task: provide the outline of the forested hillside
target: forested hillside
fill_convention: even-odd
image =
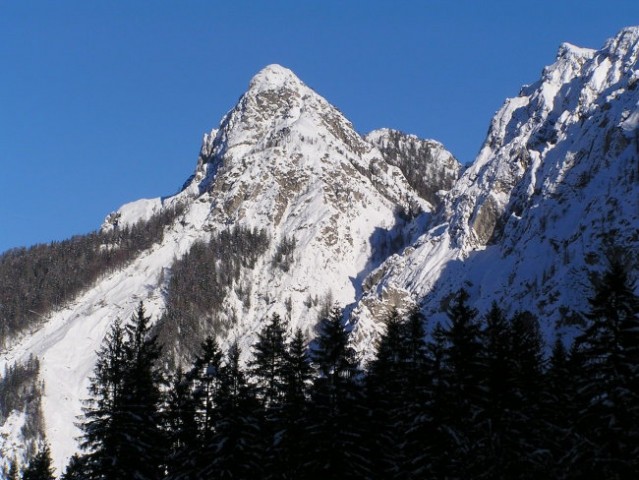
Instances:
[[[98,231],[85,235],[76,236],[64,241],[37,245],[27,248],[12,249],[0,255],[0,339],[0,346],[4,345],[7,339],[38,326],[50,312],[64,306],[80,293],[89,288],[101,276],[121,268],[142,252],[163,238],[164,228],[175,220],[184,210],[179,204],[172,208],[167,208],[147,221],[141,221],[131,226],[123,226],[107,231]]]
[[[496,303],[483,317],[468,304],[468,294],[460,289],[446,311],[447,319],[427,334],[423,316],[417,311],[390,314],[372,360],[363,365],[352,347],[340,308],[335,308],[319,323],[316,337],[310,341],[276,314],[268,318],[258,335],[247,365],[242,365],[237,343],[223,351],[214,337],[205,337],[190,366],[167,371],[159,360],[161,347],[142,304],[126,326],[116,321],[100,349],[81,423],[84,449],[72,458],[62,479],[194,479],[269,478],[288,479],[351,478],[355,479],[432,478],[630,478],[639,467],[639,301],[626,265],[613,258],[603,274],[593,281],[579,336],[570,345],[559,339],[551,346],[544,344],[537,317],[523,310],[508,319]]]

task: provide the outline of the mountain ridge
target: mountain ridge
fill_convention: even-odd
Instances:
[[[550,339],[557,334],[554,330],[563,318],[577,315],[592,265],[616,244],[625,248],[630,260],[636,264],[639,247],[635,233],[639,220],[637,169],[638,158],[636,113],[639,99],[636,88],[639,28],[631,27],[623,30],[600,50],[583,49],[564,44],[560,48],[555,63],[545,68],[539,81],[523,88],[518,97],[508,99],[492,120],[487,138],[477,158],[448,193],[433,231],[423,236],[407,258],[390,258],[376,275],[384,278],[370,288],[404,291],[424,300],[426,312],[436,317],[442,303],[459,284],[457,278],[464,277],[472,299],[485,312],[493,299],[503,304],[516,299],[518,305],[546,318],[545,333]],[[618,239],[605,243],[604,236],[615,231]],[[532,299],[541,294],[541,305]],[[611,201],[616,207],[606,206]]]

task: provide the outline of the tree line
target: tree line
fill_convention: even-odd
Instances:
[[[28,248],[16,248],[0,254],[0,340],[0,347],[9,338],[39,325],[47,314],[66,304],[104,275],[122,268],[131,261],[141,252],[162,241],[165,227],[173,222],[185,210],[181,204],[163,210],[146,221],[142,221],[130,226],[119,226],[109,231],[98,231],[61,241],[35,245]]]
[[[309,343],[300,330],[292,332],[277,314],[267,319],[250,351],[250,361],[243,363],[237,342],[223,350],[213,336],[204,339],[190,367],[167,373],[160,363],[160,346],[142,306],[126,326],[116,322],[101,347],[82,419],[82,451],[71,459],[61,480],[299,479],[548,478],[633,478],[639,470],[639,300],[625,264],[612,260],[607,270],[594,282],[581,330],[570,345],[559,339],[548,350],[544,344],[537,317],[525,311],[507,317],[497,303],[481,317],[469,304],[467,292],[460,290],[446,310],[447,319],[426,333],[425,320],[419,312],[393,313],[385,320],[385,332],[377,343],[374,358],[363,365],[352,346],[339,308],[335,308],[319,322],[316,337]],[[51,471],[39,477],[27,476],[28,464],[22,479],[53,479]]]

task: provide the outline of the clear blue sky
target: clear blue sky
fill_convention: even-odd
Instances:
[[[635,0],[607,1],[569,0],[489,1],[349,1],[345,0],[287,1],[172,1],[0,0],[0,250],[68,237],[96,229],[107,213],[134,199],[174,194],[194,169],[202,135],[214,127],[244,91],[251,77],[267,64],[278,63],[292,69],[306,83],[343,111],[362,134],[378,127],[391,127],[443,142],[463,163],[472,161],[481,146],[491,118],[507,97],[516,95],[522,84],[536,82],[543,67],[552,62],[561,41],[596,48],[625,25],[639,24],[639,2]]]

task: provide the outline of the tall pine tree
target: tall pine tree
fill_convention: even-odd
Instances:
[[[80,425],[83,432],[81,446],[87,453],[87,468],[92,479],[113,480],[126,477],[121,477],[120,455],[122,450],[127,444],[127,434],[123,419],[123,386],[127,368],[124,331],[121,323],[116,320],[103,340],[101,348],[97,353],[97,359],[93,374],[90,380],[89,393],[90,395],[83,408],[84,412]]]
[[[279,430],[275,436],[272,451],[275,460],[273,471],[280,474],[272,477],[284,480],[304,478],[305,466],[308,457],[313,455],[306,433],[307,433],[309,410],[309,387],[312,376],[312,368],[306,338],[299,327],[287,343],[286,350],[284,393],[279,424]]]
[[[443,429],[449,437],[446,443],[450,443],[452,450],[448,455],[449,464],[441,466],[451,474],[469,478],[477,475],[476,468],[479,463],[477,456],[480,452],[474,427],[475,417],[480,410],[481,382],[481,358],[482,350],[480,325],[477,319],[477,310],[468,305],[469,295],[462,288],[455,296],[447,312],[449,322],[442,332],[445,341],[442,362],[443,381],[447,383],[447,388],[442,399],[444,403],[439,410]]]
[[[194,398],[191,379],[179,368],[170,381],[168,390],[165,395],[164,422],[168,445],[168,455],[166,465],[167,479],[175,480],[193,477],[199,455],[198,454],[201,449],[201,441],[196,421],[196,402]]]
[[[55,480],[54,471],[52,464],[50,453],[50,447],[47,445],[32,457],[22,474],[22,480]]]
[[[284,433],[283,409],[286,392],[287,370],[287,352],[285,336],[285,327],[280,316],[276,312],[258,334],[257,340],[253,345],[253,358],[249,365],[251,375],[255,383],[257,397],[261,404],[263,410],[262,417],[261,433],[264,438],[265,457],[266,461],[263,466],[265,478],[277,478],[283,468],[281,455],[277,451],[281,445],[281,438]]]
[[[364,478],[369,472],[369,457],[363,450],[364,443],[363,412],[361,401],[361,393],[359,362],[355,351],[349,343],[349,336],[342,321],[342,311],[335,306],[326,318],[322,319],[319,325],[319,333],[312,351],[312,360],[318,373],[312,389],[312,415],[309,426],[309,439],[315,446],[315,454],[309,463],[308,475],[312,478]]]
[[[166,382],[158,362],[161,351],[156,336],[150,334],[150,317],[146,315],[144,305],[140,303],[136,313],[126,326],[127,340],[125,347],[128,369],[123,381],[124,397],[123,405],[125,425],[129,433],[127,448],[123,451],[122,464],[126,466],[128,478],[139,480],[153,480],[159,477],[164,467],[167,449],[166,439],[161,428],[161,416],[160,409],[162,398],[160,388]]]
[[[157,363],[160,353],[160,348],[155,337],[150,335],[150,318],[146,316],[142,303],[124,329],[119,322],[115,323],[107,335],[100,350],[89,389],[91,395],[85,406],[83,420],[80,425],[84,432],[82,446],[87,452],[87,468],[93,478],[104,480],[152,480],[158,478],[163,470],[165,460],[166,444],[161,427],[160,410],[160,386],[163,382],[162,373]]]
[[[240,361],[240,350],[238,344],[234,343],[230,347],[227,353],[225,362],[221,370],[222,379],[221,386],[217,399],[220,414],[214,427],[214,434],[208,446],[209,461],[201,473],[208,480],[262,478],[263,471],[261,462],[263,449],[260,432],[259,404],[256,399],[255,391],[248,382]]]
[[[257,384],[258,397],[267,410],[278,410],[281,406],[282,401],[285,394],[286,370],[286,342],[285,338],[286,330],[281,318],[276,312],[258,334],[257,340],[253,346],[253,359],[250,363],[251,373]]]
[[[593,294],[589,299],[590,309],[585,315],[587,323],[577,342],[584,364],[580,388],[585,408],[580,415],[579,424],[594,448],[589,456],[591,471],[603,478],[629,478],[639,470],[639,297],[635,294],[636,284],[631,280],[628,268],[619,258],[612,258],[606,271],[593,284]]]

